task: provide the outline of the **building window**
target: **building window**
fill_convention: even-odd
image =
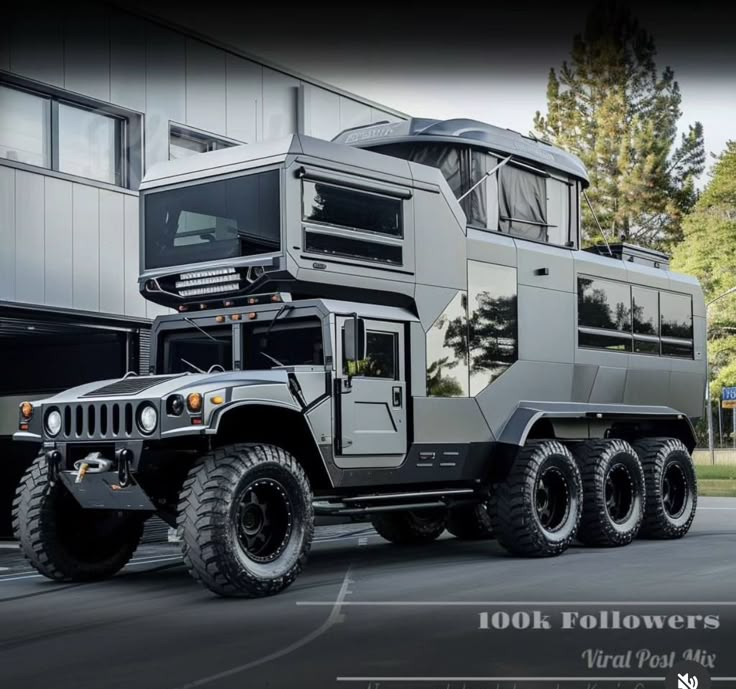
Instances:
[[[662,355],[669,356],[693,358],[693,328],[692,299],[686,295],[662,292],[660,296]]]
[[[50,123],[50,99],[21,90],[0,86],[0,156],[7,159],[47,168],[51,166]]]
[[[0,84],[0,157],[119,186],[127,186],[126,133],[128,123],[127,118],[68,101],[60,96],[43,94]]]
[[[224,139],[211,134],[190,129],[177,125],[171,125],[169,137],[169,160],[185,158],[198,153],[203,153],[232,147],[240,144],[240,142]]]

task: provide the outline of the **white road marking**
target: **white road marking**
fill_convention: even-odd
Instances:
[[[541,677],[481,676],[433,677],[397,676],[365,677],[339,676],[335,679],[339,682],[358,682],[367,683],[392,682],[430,682],[434,683],[477,682],[513,682],[517,683],[534,682],[586,682],[590,683],[619,682],[657,682],[664,681],[666,677],[660,676],[624,677],[563,677]],[[736,677],[712,677],[711,681],[716,682],[735,681]]]
[[[368,541],[367,537],[362,537],[358,539],[358,546],[366,546],[368,542]]]
[[[622,607],[639,606],[644,607],[671,606],[731,607],[736,606],[736,601],[511,601],[503,600],[501,601],[346,601],[342,603],[343,607],[417,607],[425,606],[430,607],[508,607],[577,606]],[[333,605],[332,601],[298,601],[297,606],[326,606]]]
[[[333,626],[342,622],[345,618],[341,613],[341,609],[344,605],[344,599],[349,593],[349,586],[352,581],[350,577],[353,568],[349,568],[345,575],[344,579],[335,601],[332,602],[332,609],[328,617],[317,629],[286,647],[270,654],[244,664],[194,681],[181,686],[177,689],[191,689],[205,685],[245,671],[252,668],[272,661],[287,655],[296,650],[308,644],[326,632]]]

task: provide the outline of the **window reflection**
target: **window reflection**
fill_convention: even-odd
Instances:
[[[658,292],[654,290],[637,287],[632,287],[633,301],[633,325],[635,334],[651,335],[655,336],[659,335],[659,299]]]
[[[690,296],[661,292],[661,316],[662,320],[661,333],[663,337],[668,337],[693,339],[692,300]]]
[[[7,159],[46,167],[50,167],[50,143],[49,139],[50,103],[48,99],[18,90],[0,86],[0,156]]]
[[[505,371],[517,358],[517,295],[516,270],[510,267],[469,261],[468,270],[469,297],[468,301],[469,315],[470,393],[475,396]]]
[[[468,385],[467,296],[465,292],[459,292],[453,299],[427,333],[427,395],[439,397],[459,397],[468,395]]]
[[[627,332],[631,331],[631,298],[629,285],[611,281],[578,277],[578,319],[579,325]]]

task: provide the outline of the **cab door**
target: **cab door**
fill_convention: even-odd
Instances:
[[[348,365],[343,356],[344,328],[345,318],[339,318],[337,325],[338,338],[337,349],[338,353],[339,407],[336,433],[337,441],[337,453],[341,455],[404,455],[407,449],[406,410],[406,378],[404,368],[404,325],[389,322],[365,320],[366,342],[365,357],[358,362],[351,362],[353,369],[349,376]]]

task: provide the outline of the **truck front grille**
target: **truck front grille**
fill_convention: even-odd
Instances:
[[[110,440],[128,438],[139,435],[134,421],[135,408],[133,402],[96,402],[90,403],[60,405],[59,410],[62,416],[62,429],[57,439],[69,440]]]

